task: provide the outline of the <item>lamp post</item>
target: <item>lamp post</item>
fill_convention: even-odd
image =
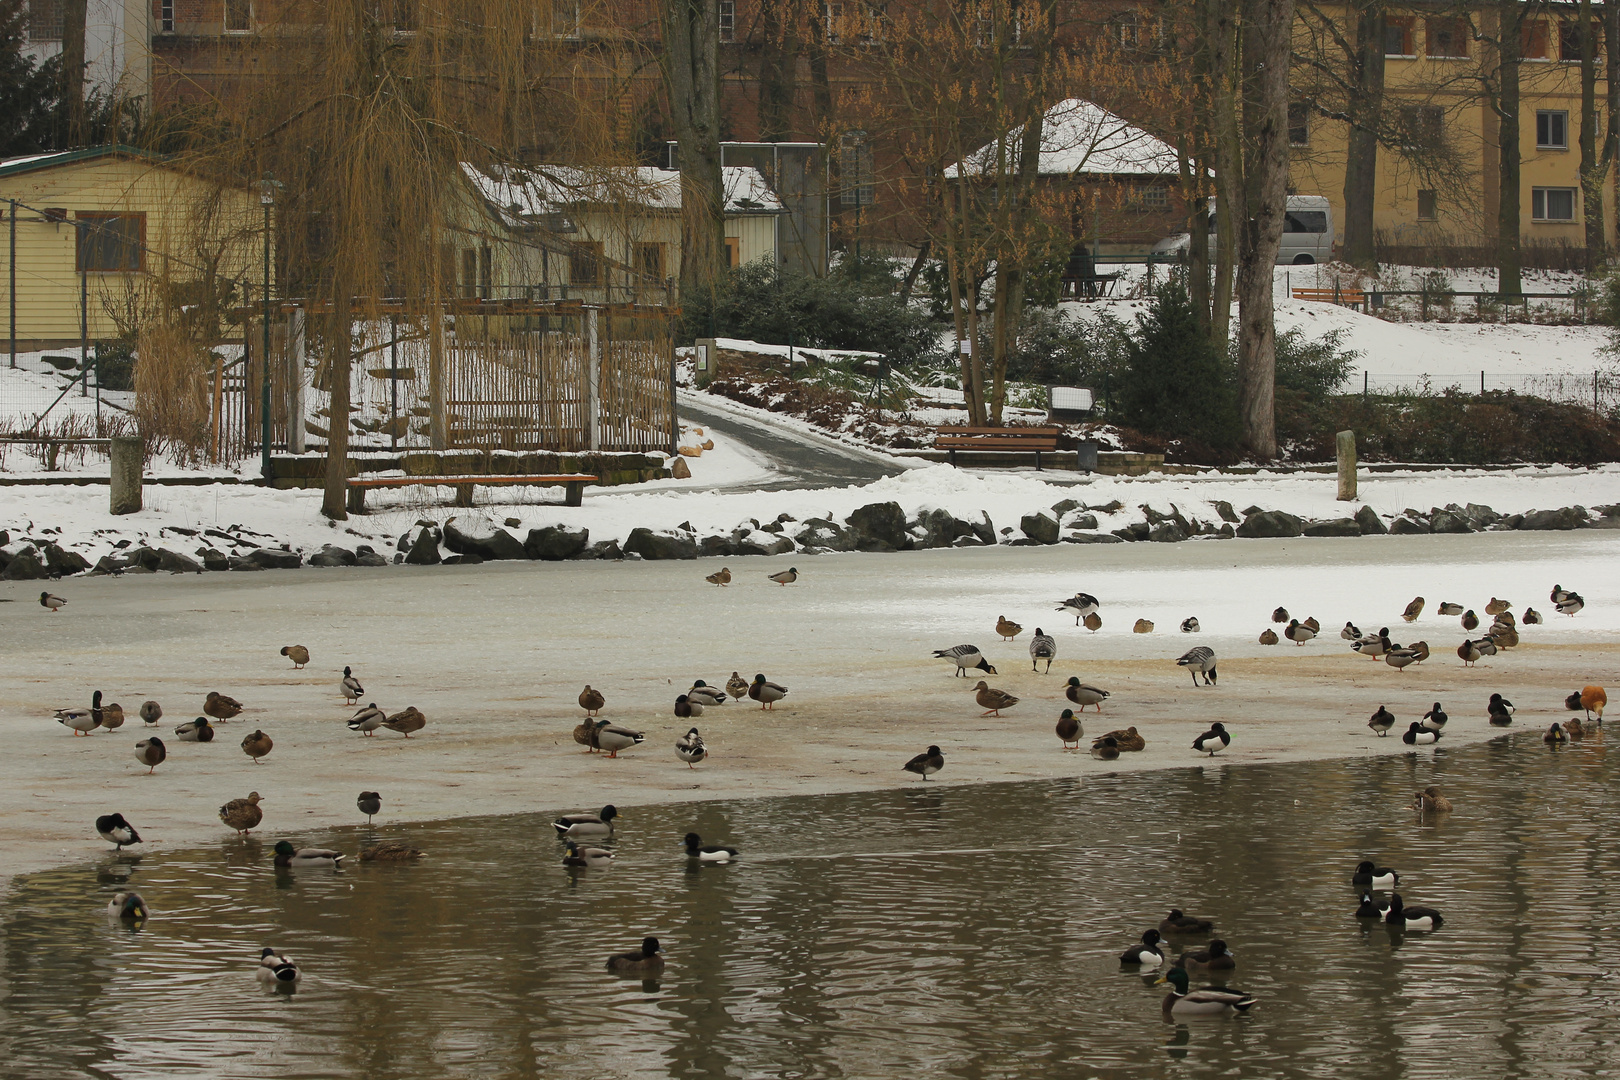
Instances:
[[[261,471],[264,481],[268,484],[272,477],[271,456],[271,376],[270,359],[271,343],[270,306],[271,210],[274,204],[276,189],[283,186],[273,178],[273,174],[266,172],[257,186],[264,216],[262,321],[263,325],[261,392]]]

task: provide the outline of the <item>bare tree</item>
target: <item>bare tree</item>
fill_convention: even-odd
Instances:
[[[713,297],[724,271],[724,198],[720,144],[720,81],[718,56],[719,0],[662,0],[663,64],[675,134],[679,145],[679,165],[682,183],[682,251],[679,287],[683,298]]]
[[[1604,207],[1604,189],[1620,145],[1620,3],[1604,3],[1601,23],[1594,18],[1591,0],[1579,0],[1580,81],[1582,101],[1579,134],[1582,210],[1585,227],[1586,269],[1590,273],[1600,270],[1606,262],[1609,246]],[[1598,145],[1599,111],[1597,93],[1601,35],[1606,99],[1601,115],[1604,127],[1602,145]]]

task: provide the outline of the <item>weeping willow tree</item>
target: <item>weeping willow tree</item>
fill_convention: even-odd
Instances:
[[[274,197],[281,294],[302,296],[322,327],[330,414],[323,514],[344,519],[350,411],[351,326],[380,318],[386,297],[404,301],[405,331],[428,339],[432,444],[447,445],[442,300],[455,290],[455,270],[448,247],[476,209],[463,178],[463,164],[492,171],[539,157],[591,164],[614,164],[625,134],[614,63],[579,40],[580,12],[572,5],[499,0],[291,0],[244,50],[244,67],[253,75],[228,83],[212,103],[219,135],[191,152],[197,167],[252,184],[268,173],[281,186]]]

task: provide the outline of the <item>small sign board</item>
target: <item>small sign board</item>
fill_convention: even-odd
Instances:
[[[1047,389],[1049,418],[1056,420],[1080,420],[1088,418],[1093,412],[1095,405],[1094,392],[1089,388],[1051,385]]]
[[[715,352],[716,344],[714,339],[695,339],[694,345],[695,371],[699,373],[712,373],[715,360]]]

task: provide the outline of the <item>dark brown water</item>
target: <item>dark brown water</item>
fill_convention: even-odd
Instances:
[[[386,830],[432,853],[421,865],[277,873],[259,842],[79,865],[19,880],[0,917],[0,1070],[6,1077],[883,1077],[1547,1077],[1620,1075],[1620,829],[1615,766],[1600,740],[1550,752],[1532,730],[1477,747],[1374,760],[1184,770],[1063,782],[973,786],[940,781],[882,793],[628,809],[611,870],[570,873],[542,813]],[[1240,962],[1229,983],[1262,999],[1244,1018],[1167,1023],[1159,1011],[1164,990],[1119,969],[1116,955],[1174,905],[1212,917]],[[1405,898],[1445,912],[1440,931],[1399,935],[1356,921],[1349,872],[1363,855],[1399,868]],[[609,976],[602,961],[652,933],[664,940],[669,966],[658,985]],[[296,995],[263,991],[252,977],[259,949],[269,943],[295,956],[306,975]],[[101,910],[113,890],[136,886],[156,912],[140,931],[109,925]],[[738,864],[690,866],[677,845],[688,828],[744,849]],[[1440,782],[1458,809],[1436,822],[1407,809],[1414,788]],[[363,830],[296,837],[356,851]]]

